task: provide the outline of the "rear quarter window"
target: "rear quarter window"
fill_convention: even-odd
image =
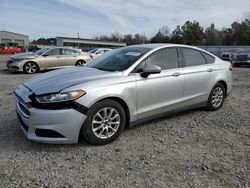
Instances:
[[[214,63],[215,59],[214,57],[204,52],[202,52],[202,53],[206,60],[208,64]]]

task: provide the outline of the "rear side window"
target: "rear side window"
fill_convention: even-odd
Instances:
[[[214,63],[215,59],[214,57],[206,53],[202,52],[202,53],[204,56],[207,62],[207,63],[212,64],[210,63]]]
[[[186,67],[191,66],[203,65],[206,64],[206,61],[202,54],[197,50],[190,49],[186,48],[184,48],[182,49],[185,62]]]
[[[62,54],[65,55],[74,55],[75,53],[73,50],[69,49],[62,49]]]
[[[166,49],[162,49],[155,52],[146,59],[146,63],[149,63],[157,65],[161,67],[162,70],[167,69],[178,68],[178,58],[177,49],[175,48],[164,48]]]

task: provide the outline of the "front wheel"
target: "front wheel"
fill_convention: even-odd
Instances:
[[[209,96],[209,98],[207,102],[207,109],[211,111],[215,111],[221,108],[222,105],[225,97],[226,96],[225,92],[225,88],[223,84],[221,83],[217,83],[213,88]]]
[[[33,62],[29,62],[25,63],[23,68],[24,72],[28,74],[32,74],[38,72],[39,69],[37,64]]]
[[[105,100],[97,103],[92,106],[89,111],[88,116],[88,117],[83,125],[81,132],[81,133],[87,142],[94,145],[102,145],[107,144],[113,141],[120,135],[123,130],[125,126],[126,118],[125,112],[122,106],[117,102],[113,100]]]

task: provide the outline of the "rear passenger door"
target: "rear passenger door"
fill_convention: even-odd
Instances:
[[[74,66],[77,60],[77,57],[75,51],[72,49],[66,49],[62,48],[62,57],[61,55],[62,66]]]
[[[186,105],[190,105],[206,101],[214,82],[214,74],[213,65],[209,59],[204,52],[195,49],[189,48],[180,48],[180,51],[182,55],[182,61],[184,65],[184,96],[186,99]],[[209,58],[213,58],[212,56]]]
[[[137,68],[136,78],[137,88],[137,113],[139,119],[144,118],[171,110],[175,108],[180,105],[182,100],[183,94],[183,84],[184,80],[183,73],[183,68],[179,66],[178,55],[177,48],[165,48],[156,51],[147,57]],[[147,64],[154,64],[160,66],[162,70],[160,74],[152,74],[145,78],[141,77],[141,69]]]

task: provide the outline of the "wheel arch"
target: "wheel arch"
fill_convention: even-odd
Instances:
[[[30,60],[26,62],[23,64],[23,70],[24,72],[24,67],[26,64],[31,62],[36,64],[38,68],[38,72],[40,69],[40,67],[37,62]]]
[[[96,102],[95,103],[106,100],[113,100],[119,103],[123,108],[125,112],[126,116],[126,123],[125,127],[128,128],[129,128],[130,124],[130,112],[128,104],[121,98],[116,96],[108,96],[110,97],[106,97],[101,99]]]
[[[227,84],[224,80],[220,80],[215,84],[219,83],[223,84],[223,85],[225,89],[225,98],[227,95],[227,91],[228,87],[227,89]]]
[[[87,62],[87,61],[83,59],[78,59],[75,63],[76,66],[79,61],[83,61],[85,65]]]

